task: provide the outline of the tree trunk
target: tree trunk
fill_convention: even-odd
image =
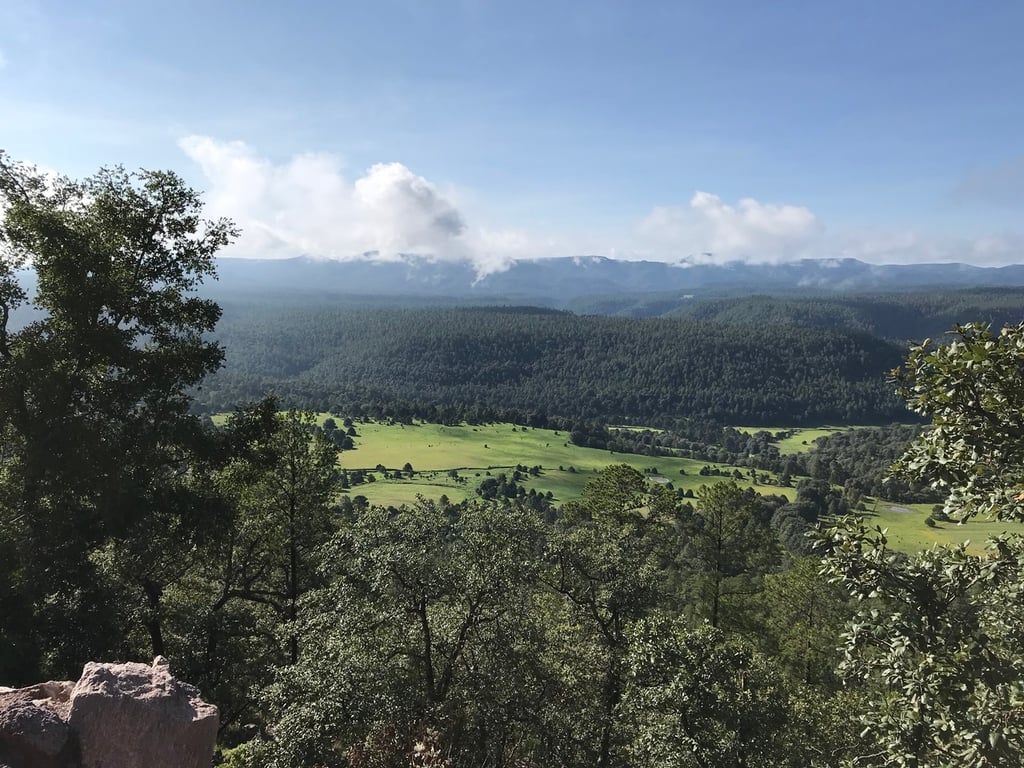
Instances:
[[[164,642],[162,636],[161,605],[162,591],[163,587],[150,579],[142,581],[142,587],[146,595],[149,609],[149,613],[144,623],[150,635],[153,656],[162,656],[165,652]]]

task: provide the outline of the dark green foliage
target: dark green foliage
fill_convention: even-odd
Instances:
[[[885,536],[848,520],[827,534],[827,573],[863,604],[845,634],[845,660],[838,668],[852,680],[859,680],[876,692],[857,715],[882,759],[876,764],[900,766],[1016,766],[1024,759],[1024,720],[1020,715],[1024,697],[1020,666],[1024,651],[1020,636],[1024,545],[1019,536],[994,540],[987,559],[968,554],[964,546],[933,549],[908,558],[887,551]]]
[[[775,569],[780,559],[779,543],[768,526],[773,514],[773,506],[762,504],[759,496],[750,489],[745,489],[729,480],[702,487],[698,493],[693,515],[685,521],[686,537],[682,550],[684,569],[691,572],[687,588],[691,611],[715,627],[744,628],[750,620],[750,614],[763,587],[763,576]]]
[[[797,556],[810,554],[813,547],[813,541],[806,535],[814,529],[820,515],[820,510],[818,506],[808,501],[797,501],[780,506],[773,515],[771,525],[782,545],[792,554]]]
[[[990,288],[941,291],[921,291],[889,294],[833,295],[814,297],[780,297],[758,296],[691,302],[673,312],[673,316],[738,325],[765,324],[831,330],[856,330],[884,338],[905,341],[938,335],[958,323],[981,321],[998,326],[1020,322],[1024,317],[1024,288]]]
[[[681,621],[657,617],[634,626],[630,645],[628,686],[624,694],[622,708],[627,730],[630,766],[657,768],[668,766],[747,768],[806,765],[806,756],[793,749],[791,692],[768,660],[747,644],[708,626],[693,629]]]
[[[526,733],[536,734],[540,723],[523,719],[523,704],[546,703],[539,640],[543,632],[534,601],[541,543],[541,523],[534,513],[517,506],[471,505],[447,508],[426,501],[397,510],[369,509],[326,548],[325,568],[333,581],[305,599],[301,626],[303,652],[298,664],[282,669],[278,683],[268,695],[278,713],[273,742],[251,747],[253,764],[279,766],[371,764],[376,765],[407,764],[416,743],[433,743],[458,764],[488,764],[488,755],[504,763],[506,750],[515,750]]]
[[[796,681],[829,689],[839,681],[838,665],[843,655],[839,651],[846,621],[853,613],[853,605],[844,589],[827,581],[820,573],[823,565],[820,557],[808,556],[795,559],[786,570],[766,575],[763,596],[765,614],[763,639],[765,652]]]
[[[850,496],[859,495],[875,496],[902,503],[925,503],[943,500],[943,494],[932,489],[919,479],[910,476],[892,477],[890,470],[892,465],[903,456],[911,441],[921,433],[921,426],[899,424],[882,427],[852,430],[821,438],[816,441],[814,450],[796,459],[797,473],[844,487]]]
[[[135,644],[127,626],[145,625],[153,651],[161,652],[160,603],[163,586],[180,575],[180,557],[201,539],[206,492],[187,468],[210,458],[215,450],[199,419],[190,414],[188,390],[221,364],[222,350],[207,337],[220,315],[215,303],[195,297],[194,291],[213,268],[213,254],[234,235],[230,223],[201,221],[199,198],[171,173],[108,169],[80,182],[45,178],[0,156],[0,201],[5,210],[0,228],[0,382],[0,539],[5,549],[1,574],[4,599],[0,644],[5,650],[0,676],[9,682],[75,675],[83,658],[121,656]],[[14,271],[29,259],[35,273],[38,319],[16,332],[7,327],[9,312],[25,299],[13,282]],[[110,601],[102,571],[125,576],[123,600]]]
[[[418,416],[442,423],[504,419],[543,427],[549,418],[598,419],[608,423],[664,423],[675,418],[703,418],[725,423],[891,422],[905,412],[885,382],[884,375],[902,359],[899,348],[864,334],[761,326],[745,328],[682,320],[637,320],[549,314],[458,309],[411,310],[231,304],[227,306],[216,336],[230,350],[225,370],[208,381],[200,395],[205,408],[217,411],[274,387],[289,402],[302,407],[370,415]]]

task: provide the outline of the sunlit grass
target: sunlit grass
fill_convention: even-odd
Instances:
[[[882,501],[869,505],[869,511],[865,518],[867,524],[887,529],[886,536],[892,549],[908,552],[922,550],[936,544],[958,544],[969,541],[969,551],[975,554],[982,554],[988,538],[1009,531],[1024,531],[1019,524],[982,518],[975,518],[961,524],[954,522],[937,522],[933,528],[924,522],[931,512],[934,504],[898,504]]]
[[[356,422],[355,450],[342,452],[339,459],[341,466],[350,469],[373,469],[381,464],[390,471],[411,464],[416,474],[413,479],[383,480],[353,488],[352,493],[364,494],[372,503],[398,504],[411,500],[419,493],[434,498],[443,493],[453,500],[475,495],[475,489],[488,475],[511,474],[517,465],[541,468],[539,476],[526,475],[521,484],[540,493],[551,492],[557,503],[579,497],[588,478],[610,464],[624,463],[685,491],[723,478],[698,474],[705,465],[733,472],[736,468],[703,461],[672,457],[651,457],[576,446],[570,442],[567,432],[500,424],[448,426],[418,422],[408,425]],[[744,484],[754,486],[760,493],[774,493],[793,497],[795,489],[750,483],[749,470],[739,469],[745,476]],[[446,472],[454,468],[468,481],[461,485],[447,477]]]
[[[674,488],[696,492],[703,485],[727,479],[738,469],[743,478],[737,481],[762,493],[795,498],[795,488],[752,482],[749,469],[684,458],[646,456],[575,446],[565,431],[529,428],[507,423],[451,426],[420,422],[408,425],[356,420],[355,449],[339,453],[339,466],[347,470],[360,469],[371,471],[376,481],[353,486],[348,492],[351,496],[362,495],[372,504],[397,506],[415,501],[418,496],[435,499],[443,495],[456,502],[477,497],[476,489],[487,476],[510,475],[517,466],[541,467],[538,475],[525,474],[519,484],[543,494],[550,492],[556,505],[580,497],[587,479],[611,464],[624,463],[648,474],[655,482],[671,482]],[[898,504],[881,500],[869,500],[864,522],[887,529],[888,545],[895,550],[913,552],[938,544],[970,543],[970,551],[980,554],[988,537],[1021,527],[1011,523],[974,519],[965,524],[938,521],[933,528],[924,522],[932,510],[932,504]],[[857,427],[822,427],[802,430],[778,444],[784,453],[811,449],[814,438]],[[386,479],[375,468],[382,464],[391,474],[409,463],[414,469],[414,478]],[[699,475],[704,466],[720,469],[729,477]],[[214,416],[215,423],[223,424],[227,415]],[[454,468],[461,479],[453,479],[448,472]],[[318,414],[321,423],[332,414]],[[344,428],[340,417],[334,416],[339,428]],[[738,428],[751,433],[762,428]],[[767,428],[774,433],[785,428]]]
[[[795,433],[790,436],[782,439],[774,443],[781,454],[796,454],[808,452],[814,448],[814,441],[819,438],[863,427],[856,426],[832,426],[827,425],[811,428],[775,427],[755,427],[739,426],[734,428],[749,435],[761,431],[765,431],[775,434],[780,432],[791,431]]]

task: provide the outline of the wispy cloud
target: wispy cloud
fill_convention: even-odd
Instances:
[[[715,194],[699,191],[692,196],[688,206],[657,207],[640,223],[639,234],[654,252],[707,261],[742,260],[756,262],[775,262],[799,257],[820,232],[821,227],[815,215],[807,207],[779,204],[763,203],[751,198],[743,198],[735,205],[728,204]]]
[[[850,257],[876,263],[954,262],[993,265],[1024,261],[1024,234],[1010,232],[974,238],[941,237],[914,231],[830,233],[814,212],[806,206],[744,198],[732,203],[704,190],[693,194],[687,205],[659,205],[625,231],[605,235],[536,233],[512,227],[493,227],[470,220],[458,204],[459,192],[427,179],[399,162],[378,163],[350,177],[337,156],[320,153],[299,154],[283,162],[269,161],[244,142],[219,141],[205,136],[188,136],[179,141],[180,148],[198,165],[206,179],[208,213],[235,219],[244,233],[229,253],[259,257],[309,256],[345,260],[373,253],[378,259],[397,259],[408,253],[444,260],[470,260],[481,275],[506,269],[514,260],[555,256],[600,255],[616,258],[717,263],[736,261],[771,263],[797,259]]]
[[[1011,232],[974,238],[962,237],[941,237],[907,230],[895,232],[865,232],[848,234],[831,241],[833,255],[882,264],[939,263],[959,262],[979,266],[995,266],[1024,262],[1024,234]]]

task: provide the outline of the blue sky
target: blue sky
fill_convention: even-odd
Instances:
[[[882,262],[957,260],[982,264],[1024,262],[1024,2],[704,2],[389,0],[354,2],[44,2],[0,0],[0,145],[13,157],[78,176],[105,164],[174,168],[207,194],[211,212],[235,217],[246,232],[233,254],[275,256],[303,253],[341,259],[372,249],[385,255],[414,250],[445,258],[472,258],[489,269],[520,257],[583,254],[673,260],[710,252],[713,260],[851,256]]]

